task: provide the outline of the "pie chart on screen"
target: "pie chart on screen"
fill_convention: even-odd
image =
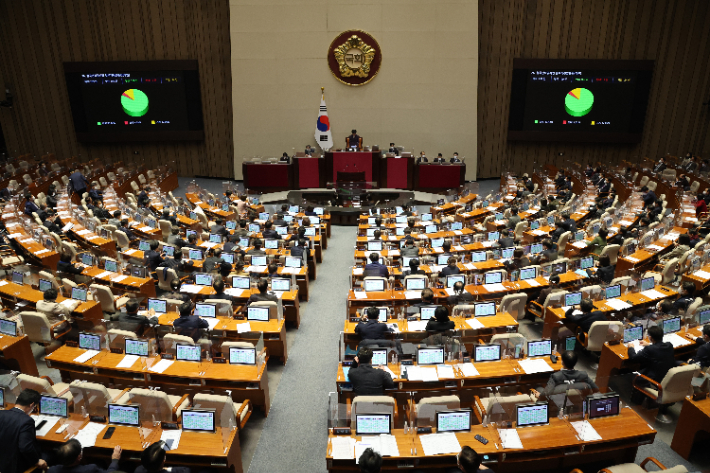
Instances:
[[[138,89],[129,89],[121,94],[121,104],[125,113],[130,116],[135,117],[140,117],[146,114],[149,108],[149,100],[146,94]]]
[[[581,117],[588,114],[592,109],[594,102],[594,95],[588,89],[582,88],[576,88],[568,92],[565,98],[565,109],[568,114],[575,117]]]

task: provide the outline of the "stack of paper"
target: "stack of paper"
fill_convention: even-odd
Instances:
[[[48,434],[51,429],[55,426],[60,419],[61,418],[56,416],[38,415],[33,415],[32,418],[35,423],[35,428],[41,421],[46,420],[47,422],[41,429],[36,431],[36,436],[40,437]]]
[[[99,278],[105,278],[112,275],[114,273],[107,271],[105,271],[94,277]]]
[[[405,298],[409,300],[410,299],[416,299],[421,298],[421,291],[413,290],[409,290],[404,292]]]
[[[158,373],[162,373],[175,362],[172,360],[163,359],[148,369],[151,371]]]
[[[675,348],[687,345],[692,342],[684,338],[675,333],[670,333],[663,336],[663,341],[672,343],[673,347]]]
[[[475,319],[470,319],[466,320],[466,323],[473,329],[482,329],[486,327],[479,321],[480,320],[473,318]]]
[[[251,330],[250,323],[248,322],[244,322],[246,323],[241,323],[237,324],[237,329],[238,333],[250,332]]]
[[[664,249],[664,247],[653,244],[647,246],[646,249],[656,251],[660,251]]]
[[[258,266],[251,265],[250,267],[249,265],[246,269],[247,272],[256,272],[260,273],[265,271],[267,270],[267,266]]]
[[[402,366],[403,372],[406,371],[409,381],[423,381],[427,382],[432,381],[438,381],[438,378],[436,368],[423,367],[415,366]]]
[[[609,306],[618,311],[625,310],[632,307],[632,305],[624,301],[617,298],[611,298],[613,299],[609,299],[605,300],[606,305]]]
[[[579,421],[575,422],[571,422],[571,424],[574,428],[578,434],[579,438],[583,441],[592,441],[601,440],[601,437],[591,424],[587,421]]]
[[[59,304],[61,305],[68,308],[73,311],[73,310],[77,308],[81,301],[76,300],[72,299],[65,299]]]
[[[538,282],[534,279],[528,279],[523,282],[527,282],[530,286],[535,287],[540,286],[540,283]]]
[[[229,295],[233,297],[249,297],[251,291],[249,290],[234,288],[229,288],[224,290],[224,292]]]
[[[196,294],[197,293],[201,290],[202,286],[200,286],[189,284],[183,284],[180,289],[181,292]]]
[[[464,233],[459,230],[455,230],[452,232],[456,235],[464,235],[462,234]]]
[[[181,437],[182,430],[163,430],[161,436],[161,440],[165,442],[169,449],[170,450],[174,450],[178,448]]]
[[[90,447],[94,446],[98,435],[106,428],[105,424],[90,422],[83,428],[78,432],[74,438],[78,440],[83,448]]]
[[[464,265],[466,269],[471,270],[475,270],[478,268],[472,263],[465,263]]]
[[[213,330],[217,324],[222,322],[223,321],[217,318],[202,318],[201,316],[202,319],[207,321],[209,325],[209,330]]]
[[[364,273],[364,269],[362,268],[353,268],[352,272],[354,276],[355,275],[361,275]]]
[[[495,284],[484,284],[483,287],[489,292],[501,292],[506,290],[503,284],[502,283],[499,283]]]
[[[470,377],[479,376],[480,374],[472,363],[465,363],[457,365],[466,377]]]
[[[441,364],[436,366],[437,374],[439,379],[452,379],[456,378],[453,368],[454,367],[450,365]]]
[[[363,291],[355,291],[354,294],[356,299],[367,299],[368,297],[367,292]]]
[[[134,249],[130,249],[123,252],[128,255],[132,255],[138,251],[139,250]]]
[[[51,251],[47,249],[43,249],[43,250],[38,251],[34,253],[37,256],[45,253]]]
[[[8,281],[6,280],[0,280],[0,286],[4,286],[4,285],[8,284]]]
[[[498,433],[501,440],[501,445],[503,449],[522,449],[523,447],[521,440],[516,429],[498,429]]]
[[[139,356],[137,355],[125,355],[122,360],[118,363],[116,367],[119,368],[131,368],[136,361],[138,360]]]
[[[707,271],[698,270],[691,274],[694,276],[704,279],[710,279],[710,273],[706,272]]]
[[[84,363],[89,360],[95,356],[100,352],[96,350],[87,350],[81,355],[75,358],[73,361],[79,363]]]
[[[86,229],[79,230],[81,231],[76,232],[76,234],[81,236],[86,234],[91,233],[90,230]]]
[[[128,278],[128,276],[126,275],[120,275],[111,279],[111,281],[117,283],[122,281]]]
[[[625,259],[630,261],[634,263],[636,263],[640,261],[639,259],[634,257],[628,256],[626,256]]]
[[[651,299],[661,299],[665,297],[666,296],[662,293],[654,289],[650,289],[652,290],[643,291],[640,293],[644,296]]]
[[[388,252],[388,256],[399,256],[400,254],[400,250],[389,250]]]
[[[465,250],[463,246],[457,245],[455,246],[453,246],[453,250],[458,251],[463,251]]]
[[[349,437],[334,437],[330,439],[331,443],[331,455],[333,459],[338,459],[347,460],[355,458],[354,453],[354,447],[356,443],[356,439]]]
[[[442,271],[446,266],[444,265],[429,265],[430,270],[437,273]]]
[[[409,321],[407,325],[408,327],[408,331],[424,331],[426,328],[427,322],[426,320],[424,321]]]
[[[492,246],[496,243],[493,241],[484,241],[480,243],[483,244],[481,245],[487,248],[493,247]]]
[[[448,433],[423,435],[419,437],[423,449],[426,456],[442,454],[451,454],[460,453],[461,447],[455,434],[450,432]]]
[[[362,440],[355,443],[354,451],[355,453],[356,464],[359,463],[359,459],[363,452],[369,448],[383,456],[399,456],[399,452],[395,436],[384,434],[379,436],[362,436]]]
[[[518,361],[519,366],[528,374],[543,372],[554,371],[544,359],[538,359],[526,359]]]
[[[580,249],[586,248],[587,245],[586,242],[582,241],[579,241],[572,243],[572,247],[573,246]]]

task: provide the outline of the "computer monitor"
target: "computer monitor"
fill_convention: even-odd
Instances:
[[[552,340],[537,340],[533,341],[527,341],[527,356],[530,357],[545,356],[549,356],[552,352]]]
[[[550,274],[564,274],[567,270],[567,264],[566,262],[562,262],[560,263],[556,263],[551,265],[551,269],[552,273]]]
[[[287,235],[288,231],[288,227],[284,226],[274,226],[273,228],[276,232],[277,234],[282,235]]]
[[[366,414],[362,415],[356,415],[356,435],[371,435],[390,434],[391,430],[391,414]]]
[[[419,310],[420,314],[420,320],[428,320],[434,317],[437,306],[420,306]]]
[[[254,266],[266,266],[267,264],[267,258],[266,256],[258,255],[253,255],[251,259],[251,265]]]
[[[193,211],[190,211],[189,214],[189,218],[192,220],[197,220],[198,218],[197,213]]]
[[[438,232],[438,228],[437,225],[433,224],[429,224],[431,225],[426,225],[425,229],[425,233],[436,233]]]
[[[447,255],[438,255],[437,262],[438,265],[447,265],[448,263],[448,259],[451,257]]]
[[[553,216],[548,216],[547,218],[547,222],[548,226],[554,226],[555,224],[555,217]]]
[[[433,217],[431,213],[423,213],[425,214],[421,214],[421,221],[423,222],[430,221],[434,218]]]
[[[147,269],[145,266],[133,265],[132,264],[130,272],[133,277],[140,278],[146,278],[147,273]]]
[[[367,219],[368,225],[376,225],[376,221],[377,217],[370,217]]]
[[[241,347],[229,347],[229,364],[256,365],[256,348],[254,347],[249,348]]]
[[[12,336],[17,336],[17,322],[5,319],[0,319],[0,334]]]
[[[492,345],[474,345],[474,362],[478,362],[499,361],[501,358],[501,345],[494,344]]]
[[[517,428],[529,426],[545,425],[549,424],[549,412],[547,403],[532,403],[528,404],[516,404],[516,424]]]
[[[197,232],[195,230],[191,230],[187,229],[185,232],[186,238],[188,238],[192,235],[193,235],[197,236]]]
[[[302,266],[303,261],[302,257],[288,256],[286,256],[284,265],[286,266],[284,267],[295,268],[301,268]]]
[[[567,336],[569,337],[565,337],[565,350],[570,351],[574,351],[576,347],[576,337],[574,336]]]
[[[250,278],[247,276],[233,276],[232,279],[232,286],[233,288],[244,289],[250,289]]]
[[[426,286],[426,278],[422,277],[410,277],[405,279],[405,290],[410,291],[414,290],[415,291],[419,291],[423,290]]]
[[[180,361],[184,361],[199,362],[201,359],[201,345],[193,345],[177,343],[176,346],[176,360]]]
[[[674,317],[662,320],[662,326],[664,335],[666,334],[678,332],[681,327],[681,316],[676,316],[678,317]]]
[[[260,212],[258,215],[258,219],[264,221],[269,220],[270,214],[267,212]]]
[[[231,230],[235,230],[236,228],[236,221],[227,221],[225,224],[226,229]]]
[[[314,213],[316,213],[318,215],[323,215],[324,213],[324,208],[319,207],[315,207],[317,208],[314,208]]]
[[[271,287],[273,291],[284,292],[289,292],[291,289],[291,279],[285,278],[272,278],[271,283]]]
[[[129,405],[108,403],[108,424],[131,426],[140,427],[139,405]]]
[[[299,211],[299,206],[297,205],[290,205],[289,208],[289,212],[292,213],[298,213]]]
[[[254,233],[259,233],[260,231],[260,225],[256,223],[252,223],[248,225],[248,228],[249,232]]]
[[[530,228],[531,230],[535,230],[539,229],[540,225],[540,222],[536,220],[530,223]]]
[[[211,286],[213,282],[213,279],[211,274],[200,273],[196,273],[195,276],[195,284],[201,286]]]
[[[582,299],[582,293],[580,292],[573,292],[575,293],[571,293],[565,294],[565,300],[564,305],[567,307],[580,304]]]
[[[138,249],[141,251],[149,251],[150,249],[150,244],[148,241],[144,240],[140,240],[139,243]]]
[[[150,346],[150,342],[147,340],[140,340],[136,338],[125,338],[125,343],[126,355],[148,356],[148,350]]]
[[[655,278],[653,277],[648,277],[650,278],[645,278],[641,279],[640,284],[640,289],[641,291],[645,291],[654,289],[655,285]]]
[[[502,283],[503,278],[503,274],[500,272],[487,272],[489,273],[485,273],[485,284],[497,284]]]
[[[305,227],[305,231],[304,235],[307,236],[316,236],[316,228],[314,227]],[[370,236],[372,236],[371,234]]]
[[[584,270],[593,267],[594,263],[594,260],[592,256],[588,256],[580,259],[580,269]]]
[[[710,310],[703,310],[698,313],[698,319],[700,324],[703,325],[707,324],[710,320]]]
[[[42,293],[49,289],[53,287],[53,285],[51,281],[45,279],[39,278],[39,289]]]
[[[278,244],[279,240],[273,239],[265,239],[264,242],[264,248],[267,249],[278,249]]]
[[[378,251],[378,252],[383,250],[383,242],[381,241],[368,241],[367,244],[367,250],[370,251]]]
[[[642,340],[643,338],[644,329],[642,325],[634,326],[625,328],[623,335],[624,339],[624,343],[628,343],[637,340]]]
[[[616,298],[620,296],[621,294],[621,286],[622,285],[618,284],[617,285],[609,286],[605,288],[605,293],[606,299]]]
[[[221,260],[230,264],[234,264],[234,260],[235,256],[234,253],[222,253],[220,256]]]
[[[194,315],[201,317],[214,318],[216,317],[216,304],[200,303],[196,303],[194,311]]]
[[[401,227],[397,227],[395,230],[395,234],[398,236],[403,236],[405,232],[404,233],[405,228]],[[405,245],[401,245],[402,248]],[[404,243],[404,241],[401,242]]]
[[[92,350],[101,350],[101,339],[99,335],[89,333],[81,332],[79,335],[79,347],[83,349]]]
[[[245,248],[249,246],[249,238],[247,237],[242,237],[239,239],[238,246]]]
[[[202,260],[203,258],[203,251],[198,249],[189,249],[188,257],[192,260]]]
[[[87,300],[87,289],[78,287],[74,287],[72,288],[71,297],[72,299],[81,301],[82,302],[86,302]]]
[[[372,357],[371,364],[374,366],[387,366],[387,349],[373,349],[372,352],[373,356]]]
[[[431,247],[434,248],[438,248],[443,246],[445,240],[442,236],[442,238],[435,238],[431,239]]]
[[[537,277],[537,273],[536,268],[532,267],[533,268],[522,268],[520,271],[520,280],[525,280],[534,279]]]
[[[482,262],[486,261],[487,256],[485,251],[479,251],[477,252],[472,252],[471,255],[471,262],[473,263]]]
[[[504,214],[502,213],[496,213],[494,216],[494,220],[497,221],[502,221],[504,218]]]
[[[585,232],[583,231],[579,231],[574,234],[575,241],[580,241],[584,240],[585,236]]]
[[[218,243],[216,244],[222,243],[222,236],[218,234],[210,234],[209,237],[209,241],[212,243]]]
[[[379,312],[378,317],[378,321],[381,322],[386,322],[388,318],[389,314],[389,311],[387,307],[378,307]]]
[[[104,260],[104,267],[105,271],[113,272],[117,272],[118,270],[118,265],[117,261],[108,259]]]
[[[487,237],[487,241],[497,241],[500,237],[500,233],[496,231],[494,232],[488,232]]]
[[[477,317],[492,316],[496,315],[496,307],[495,302],[483,302],[479,303],[474,303],[474,316]]]
[[[366,292],[370,292],[383,291],[385,290],[385,279],[364,279],[364,288]]]
[[[513,257],[515,248],[514,247],[510,247],[508,248],[503,248],[501,251],[501,258],[504,259],[510,259]]]
[[[535,255],[541,253],[543,250],[543,245],[540,243],[537,243],[530,245],[530,249],[529,254],[531,254]]]
[[[68,409],[68,399],[61,397],[57,397],[42,395],[41,394],[39,410],[40,415],[46,415],[67,418],[69,414]]]
[[[616,393],[611,393],[613,394],[601,395],[597,394],[588,396],[586,402],[587,411],[589,415],[589,419],[594,419],[598,418],[618,415],[620,412],[620,396]]]
[[[84,265],[89,266],[94,266],[95,264],[95,259],[93,255],[89,253],[82,253],[81,256],[81,261]]]
[[[463,274],[458,274],[454,275],[450,275],[446,276],[446,287],[449,288],[453,288],[455,283],[460,282],[464,284],[465,286],[465,275]]]
[[[453,231],[457,230],[461,230],[463,227],[463,222],[459,221],[456,221],[452,223],[450,229]]]
[[[22,272],[16,271],[12,271],[12,282],[19,285],[23,285],[24,275]]]
[[[247,308],[247,320],[252,321],[259,321],[268,322],[269,318],[269,307],[252,306]]]
[[[429,347],[425,348],[417,348],[417,362],[419,366],[426,365],[430,365],[443,364],[445,360],[443,347]]]
[[[471,431],[471,410],[464,410],[438,411],[436,414],[437,433],[450,432],[456,432]]]
[[[149,298],[147,304],[148,310],[153,310],[157,313],[167,313],[167,300],[159,299]]]

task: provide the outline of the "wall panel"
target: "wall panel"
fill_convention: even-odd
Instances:
[[[13,109],[0,108],[0,121],[10,153],[41,155],[51,150],[59,157],[81,156],[82,161],[100,157],[128,161],[144,161],[150,168],[175,160],[179,174],[185,176],[233,177],[233,167],[231,57],[229,31],[229,0],[0,0],[0,98],[4,98],[5,85],[11,86],[15,102]],[[61,63],[73,61],[173,60],[197,59],[200,67],[205,138],[202,142],[113,144],[82,144],[76,140]]]
[[[710,101],[710,41],[706,26],[710,23],[710,2],[701,0],[479,0],[479,14],[478,177],[496,177],[506,171],[524,172],[531,170],[531,162],[551,163],[562,167],[570,160],[582,163],[632,161],[644,156],[657,157],[668,153],[677,154],[691,151],[710,158],[710,106],[701,104]],[[507,142],[507,130],[512,62],[516,58],[652,59],[656,63],[642,142],[634,145],[521,142]]]

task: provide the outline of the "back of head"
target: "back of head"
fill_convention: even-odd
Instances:
[[[653,326],[648,329],[648,335],[652,342],[661,342],[663,339],[663,331],[661,327],[657,326]]]
[[[428,288],[424,288],[421,293],[421,297],[423,301],[430,302],[433,300],[434,296],[432,289]]]
[[[458,456],[458,463],[461,468],[463,473],[476,473],[479,468],[481,463],[481,459],[475,450],[468,446],[464,446]]]
[[[184,316],[191,315],[192,309],[192,303],[188,301],[186,301],[181,304],[179,308],[179,312],[181,316]]]
[[[126,305],[126,309],[127,313],[132,314],[134,314],[138,312],[139,305],[137,301],[133,300],[130,300]]]
[[[552,285],[556,285],[560,284],[560,276],[558,275],[552,275],[554,276],[550,276],[549,281],[551,284]]]
[[[573,369],[576,364],[578,359],[576,353],[571,350],[565,350],[562,355],[562,363],[566,369]]]
[[[26,407],[28,407],[33,404],[38,405],[40,401],[40,393],[32,389],[24,389],[18,396],[16,400],[16,405]]]
[[[72,466],[78,459],[83,450],[81,444],[78,439],[72,438],[57,448],[55,453],[58,462],[62,465],[66,467]]]
[[[437,321],[441,322],[445,322],[449,321],[449,313],[448,309],[444,306],[438,306],[435,311],[435,317]]]
[[[378,321],[379,317],[379,309],[375,307],[369,307],[366,312],[368,319],[371,320]]]
[[[51,287],[44,292],[44,300],[49,301],[54,301],[57,299],[58,295],[58,291],[53,287]]]
[[[214,282],[213,283],[213,289],[218,293],[222,293],[224,290],[225,286],[224,282],[222,278],[216,278]]]
[[[379,260],[379,253],[375,252],[374,252],[370,254],[369,258],[372,263],[377,263]]]
[[[595,309],[592,300],[590,299],[583,299],[580,304],[580,309],[581,307],[582,312],[590,312]]]
[[[601,267],[605,267],[610,266],[610,257],[607,255],[603,255],[599,257],[599,266]]]
[[[165,450],[162,447],[163,441],[159,441],[152,444],[142,452],[141,457],[141,465],[150,473],[155,473],[161,471],[165,460],[166,454]]]
[[[464,284],[460,281],[458,281],[454,284],[453,288],[455,293],[462,293],[464,288]]]
[[[267,280],[262,278],[257,283],[257,288],[261,294],[266,292],[268,287],[268,283]]]
[[[358,349],[358,363],[361,364],[368,364],[371,362],[373,354],[371,349],[366,347],[365,347]]]
[[[170,284],[172,290],[178,292],[181,286],[181,283],[179,279],[173,279]]]

